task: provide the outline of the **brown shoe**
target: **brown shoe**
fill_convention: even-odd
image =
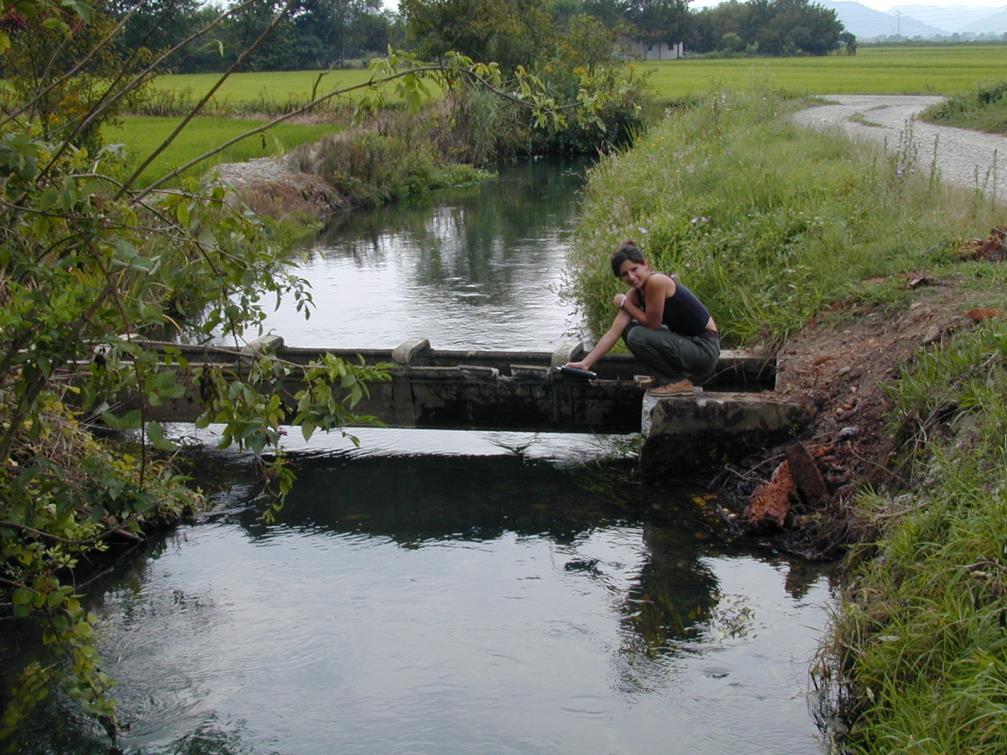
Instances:
[[[684,379],[676,382],[651,388],[647,391],[648,395],[656,397],[666,397],[692,394],[695,388],[689,379]]]

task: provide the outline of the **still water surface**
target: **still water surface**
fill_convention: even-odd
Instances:
[[[249,464],[235,455],[206,451],[198,464],[222,489],[200,523],[180,528],[91,589],[108,671],[117,678],[121,715],[131,727],[121,744],[127,751],[197,753],[689,753],[821,752],[808,701],[808,668],[833,598],[828,573],[734,544],[711,510],[700,483],[677,480],[641,485],[618,439],[543,434],[362,430],[362,450],[337,437],[300,444],[299,481],[277,523],[259,521]],[[557,294],[575,215],[580,166],[542,162],[507,169],[498,182],[422,205],[351,217],[305,257],[301,273],[312,281],[318,310],[307,324],[291,309],[273,313],[268,324],[294,345],[393,346],[409,337],[428,336],[436,348],[548,348],[578,330],[576,314]],[[100,752],[103,740],[56,699],[40,719],[35,741],[39,751]]]
[[[270,316],[265,327],[284,337],[286,345],[389,348],[415,337],[429,338],[433,348],[530,349],[549,351],[562,340],[582,336],[571,303],[558,295],[566,272],[566,256],[576,219],[579,192],[587,163],[542,160],[504,168],[497,179],[476,188],[437,193],[436,199],[343,216],[301,259],[299,274],[311,282],[315,308],[308,322],[290,301]]]

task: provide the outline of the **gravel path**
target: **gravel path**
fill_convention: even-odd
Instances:
[[[917,170],[929,173],[934,157],[934,145],[937,144],[936,162],[941,178],[947,182],[971,189],[980,188],[988,192],[993,192],[996,176],[995,197],[1007,199],[1007,137],[945,126],[936,126],[920,121],[912,121],[912,134],[918,149]],[[795,114],[795,123],[816,128],[840,128],[850,136],[882,143],[890,150],[897,148],[907,124],[918,113],[942,98],[933,96],[881,95],[828,95],[829,104],[810,108]]]

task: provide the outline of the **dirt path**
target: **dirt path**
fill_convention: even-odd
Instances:
[[[908,123],[912,120],[912,134],[917,147],[917,170],[929,173],[936,152],[936,162],[940,177],[947,182],[968,188],[994,192],[997,198],[1007,198],[1007,137],[944,126],[936,126],[913,119],[922,110],[942,99],[934,96],[886,95],[828,95],[829,104],[806,109],[794,115],[796,123],[816,128],[838,127],[854,138],[866,139],[883,144],[890,150],[897,147]]]

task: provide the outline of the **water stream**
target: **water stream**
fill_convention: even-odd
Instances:
[[[361,450],[338,436],[298,443],[299,481],[278,521],[267,526],[258,517],[251,466],[237,454],[207,450],[197,462],[213,491],[213,508],[197,524],[180,527],[89,588],[90,601],[101,618],[100,641],[128,732],[119,744],[128,752],[219,753],[481,753],[822,752],[809,708],[808,669],[833,599],[827,571],[749,546],[732,545],[701,481],[671,480],[643,485],[626,455],[627,439],[543,434],[370,430],[360,430]],[[292,345],[386,347],[423,335],[437,348],[549,348],[580,330],[574,309],[557,295],[576,212],[581,165],[540,162],[506,168],[498,182],[407,207],[348,217],[303,258],[301,272],[313,282],[317,310],[308,322],[283,307],[268,323]],[[39,752],[102,752],[108,742],[57,696],[38,714],[33,743]]]

